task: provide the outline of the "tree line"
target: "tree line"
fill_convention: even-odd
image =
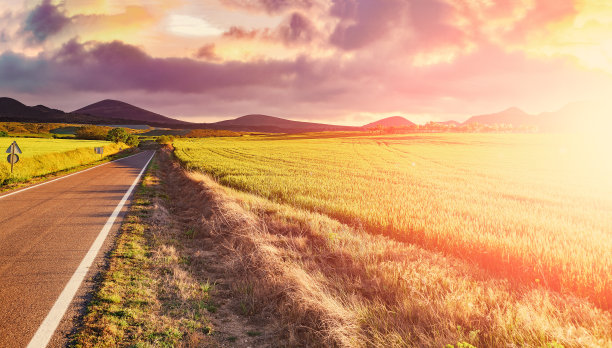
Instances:
[[[138,136],[131,134],[124,128],[116,128],[108,129],[111,127],[95,126],[84,126],[77,129],[75,133],[76,138],[90,140],[104,140],[111,141],[117,143],[121,142],[126,144],[130,146],[138,146],[140,142]]]

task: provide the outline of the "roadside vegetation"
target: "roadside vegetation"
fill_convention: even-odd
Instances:
[[[159,187],[159,179],[155,176],[157,165],[155,160],[136,193],[131,208],[122,225],[115,249],[110,256],[109,265],[94,298],[89,305],[81,330],[74,338],[73,346],[78,347],[141,346],[152,346],[173,347],[186,340],[194,347],[209,341],[208,336],[213,332],[206,318],[210,304],[210,292],[214,286],[210,284],[192,279],[185,269],[185,259],[180,258],[181,252],[175,249],[176,243],[168,239],[174,237],[164,224],[169,222],[163,211],[157,209],[159,197],[162,193]],[[154,228],[156,224],[161,224],[159,229]],[[155,234],[155,240],[150,237]]]
[[[225,245],[214,243],[212,230],[194,224],[193,218],[206,218],[201,215],[203,206],[192,208],[186,206],[192,186],[185,186],[186,177],[174,167],[167,152],[155,158],[134,197],[134,201],[122,225],[115,248],[110,255],[108,267],[102,276],[100,283],[83,319],[83,323],[73,339],[72,347],[175,347],[262,346],[262,342],[269,342],[270,335],[261,323],[250,323],[249,316],[240,312],[241,302],[234,301],[229,289],[236,281],[222,264],[223,256],[228,254]]]
[[[189,192],[206,192],[200,199],[186,194],[183,199],[195,205],[198,201],[217,208],[215,219],[208,218],[202,229],[218,226],[217,233],[224,236],[224,243],[238,261],[229,271],[240,275],[241,281],[235,285],[234,295],[244,300],[248,313],[255,317],[269,315],[279,318],[278,325],[292,340],[290,345],[304,346],[375,347],[492,347],[515,346],[548,347],[607,347],[612,345],[612,318],[609,313],[584,300],[550,291],[545,288],[513,284],[505,279],[494,277],[468,262],[436,252],[343,224],[325,215],[296,208],[222,186],[205,174],[188,171],[187,175],[195,185]]]
[[[596,306],[608,310],[612,307],[612,232],[610,223],[612,202],[612,166],[604,160],[606,146],[597,139],[574,139],[568,136],[499,134],[421,134],[405,136],[382,136],[338,138],[303,138],[299,136],[216,138],[197,140],[182,139],[175,141],[176,155],[187,168],[209,173],[221,184],[261,196],[271,201],[325,215],[352,226],[363,227],[368,233],[385,235],[401,242],[408,242],[471,262],[491,274],[535,289],[544,288],[588,299]]]
[[[220,185],[207,174],[185,170],[174,164],[166,150],[156,158],[155,176],[148,175],[125,224],[117,248],[76,341],[79,347],[122,345],[127,346],[302,346],[358,347],[489,347],[512,346],[555,347],[605,347],[612,345],[612,319],[609,313],[584,300],[538,287],[516,284],[490,274],[471,263],[342,223],[325,215],[294,207]],[[204,304],[194,307],[190,296],[201,285],[213,284],[209,297],[199,298]]]
[[[120,127],[115,128],[89,125],[77,127],[73,125],[57,124],[38,124],[5,122],[0,124],[0,132],[0,147],[6,148],[16,139],[24,154],[19,154],[20,159],[19,163],[15,164],[13,173],[10,172],[10,164],[4,162],[0,163],[0,186],[10,184],[28,181],[30,179],[76,168],[99,161],[126,148],[139,146],[141,141],[135,130],[130,130]],[[104,147],[103,156],[94,153],[94,147]],[[67,135],[72,139],[58,139]],[[18,137],[13,135],[18,133]]]
[[[162,150],[156,157],[152,170],[146,177],[120,235],[117,248],[75,341],[78,347],[105,346],[231,346],[430,347],[491,347],[514,346],[549,347],[612,347],[612,315],[586,299],[552,290],[540,282],[528,283],[501,276],[466,257],[403,241],[393,234],[373,233],[366,224],[344,223],[327,214],[220,184],[221,177],[184,169],[173,160],[168,150]],[[261,137],[252,141],[264,141],[263,146],[253,159],[276,154]],[[312,156],[293,138],[291,147],[303,155]],[[244,151],[235,138],[225,145]],[[245,158],[241,159],[252,175],[258,173]],[[199,151],[206,151],[207,143],[198,143]],[[185,140],[178,140],[176,155]],[[358,139],[367,143],[381,139]],[[219,146],[210,146],[211,151],[219,151]],[[436,143],[428,138],[428,146]]]
[[[33,178],[44,176],[49,174],[64,171],[101,160],[101,156],[94,152],[94,147],[104,147],[104,157],[116,154],[123,148],[128,148],[123,144],[118,144],[105,141],[96,141],[56,139],[22,138],[16,140],[22,151],[19,162],[15,164],[13,173],[10,172],[10,165],[4,157],[0,163],[0,186],[10,184],[27,181]],[[0,138],[0,149],[4,152],[15,139],[11,138]]]

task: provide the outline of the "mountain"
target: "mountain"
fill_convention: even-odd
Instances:
[[[359,127],[341,126],[327,124],[307,122],[289,120],[277,117],[255,114],[239,117],[235,119],[227,120],[209,124],[202,124],[215,129],[224,129],[238,131],[250,131],[273,132],[291,133],[304,132],[333,131],[350,131],[359,130]]]
[[[14,99],[5,97],[0,97],[0,121],[9,122],[25,122],[48,123],[100,123],[100,119],[91,116],[74,114],[67,114],[60,110],[52,109],[42,105],[38,105],[33,107],[27,106],[20,102]]]
[[[104,119],[125,120],[134,121],[137,123],[148,123],[160,125],[188,125],[192,123],[174,119],[143,109],[121,101],[107,99],[89,105],[77,110],[73,111],[73,113],[89,115]]]
[[[482,124],[510,124],[514,126],[529,125],[533,125],[535,122],[534,117],[526,113],[520,109],[515,107],[513,107],[497,113],[474,116],[465,121],[463,124],[479,123]]]
[[[401,116],[392,116],[364,125],[363,128],[373,128],[379,126],[388,127],[411,126],[416,124],[412,122]]]

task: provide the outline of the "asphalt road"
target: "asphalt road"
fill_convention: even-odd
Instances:
[[[104,229],[112,228],[119,224],[121,216],[111,226],[109,218],[119,210],[118,206],[154,153],[148,151],[72,175],[68,177],[19,192],[0,195],[0,347],[27,347],[44,320],[47,331],[55,329],[46,318],[53,307],[55,312],[61,294],[65,298],[67,285],[75,283],[74,279],[77,269],[83,270],[83,262],[95,241]],[[72,303],[72,295],[67,301]]]

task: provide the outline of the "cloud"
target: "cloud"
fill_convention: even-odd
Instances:
[[[329,116],[335,113],[342,115],[363,112],[391,112],[396,111],[427,112],[458,107],[462,110],[489,105],[492,112],[496,109],[494,105],[513,106],[519,101],[533,105],[556,100],[583,97],[596,91],[609,89],[612,85],[611,76],[577,70],[570,61],[546,59],[535,60],[520,53],[508,53],[494,46],[487,46],[475,53],[460,57],[452,64],[435,65],[430,67],[414,67],[392,59],[382,64],[375,58],[348,61],[334,58],[316,59],[301,57],[291,60],[267,60],[215,63],[184,58],[155,58],[147,54],[140,48],[117,41],[106,43],[93,42],[83,43],[72,40],[55,53],[29,57],[9,52],[0,55],[0,89],[32,94],[61,93],[156,93],[207,96],[208,104],[194,103],[193,107],[202,114],[216,110],[238,110],[242,107],[242,113],[259,112],[274,112],[280,115],[299,115],[304,118],[313,118],[306,112]],[[203,55],[209,54],[212,48],[204,46]]]
[[[253,63],[229,62],[222,65],[203,62],[185,58],[153,58],[139,48],[116,41],[108,43],[91,42],[82,44],[72,39],[53,55],[42,55],[32,58],[8,52],[0,55],[0,87],[19,86],[20,92],[43,92],[51,86],[73,90],[103,91],[124,90],[171,91],[189,93],[199,93],[214,89],[238,86],[245,87],[264,84],[281,88],[286,84],[287,77],[300,67],[296,62],[268,61]]]
[[[255,29],[250,30],[237,26],[233,26],[229,29],[223,33],[223,37],[235,39],[240,40],[250,40],[255,39],[261,36],[263,32],[267,33],[270,29],[265,29],[261,30]]]
[[[198,49],[194,56],[199,59],[201,59],[209,61],[219,61],[220,57],[216,54],[215,49],[215,44],[210,43],[212,44],[207,44],[203,46]]]
[[[59,7],[52,4],[50,0],[43,0],[43,2],[31,11],[25,20],[23,31],[32,34],[31,38],[34,42],[41,43],[45,41],[48,37],[58,33],[71,22],[70,18],[66,17]]]
[[[259,40],[271,42],[279,42],[287,46],[293,46],[303,44],[307,44],[313,41],[319,34],[316,27],[313,22],[304,15],[298,12],[293,12],[285,18],[285,20],[277,27],[273,29],[267,28],[250,30],[240,27],[235,26],[223,33],[223,37],[238,40]]]
[[[167,16],[144,5],[120,8],[110,14],[69,14],[47,0],[30,12],[21,14],[22,22],[10,25],[15,28],[25,27],[25,19],[32,17],[28,33],[34,39],[34,22],[44,44],[22,51],[10,40],[22,33],[0,27],[0,53],[0,79],[0,90],[39,95],[128,95],[135,100],[145,101],[152,95],[165,97],[155,105],[167,105],[174,98],[183,115],[226,115],[258,112],[309,119],[380,113],[475,113],[491,112],[513,105],[540,110],[560,107],[559,101],[584,98],[612,88],[612,77],[600,71],[585,71],[565,55],[557,54],[536,56],[527,46],[546,35],[548,29],[563,24],[575,16],[575,0],[508,0],[486,1],[444,0],[221,0],[235,11],[258,12],[257,18],[270,18],[251,27],[248,21],[240,21],[217,38],[168,40],[169,35],[158,30]],[[62,18],[69,22],[54,27],[41,18]],[[78,34],[80,39],[65,40]],[[2,47],[2,36],[9,40]]]
[[[317,34],[317,31],[313,23],[306,17],[298,12],[294,12],[289,17],[277,30],[278,36],[280,37],[281,41],[288,45],[296,43],[307,43],[312,41]]]
[[[227,7],[252,11],[263,12],[270,14],[276,14],[292,10],[307,10],[314,7],[318,4],[317,0],[220,0],[221,3]]]
[[[122,12],[114,14],[89,14],[87,15],[77,14],[71,17],[76,30],[82,30],[90,32],[97,31],[106,31],[104,30],[117,31],[132,28],[138,29],[155,24],[156,20],[159,20],[159,17],[153,14],[150,10],[143,6],[135,6],[126,6]]]

